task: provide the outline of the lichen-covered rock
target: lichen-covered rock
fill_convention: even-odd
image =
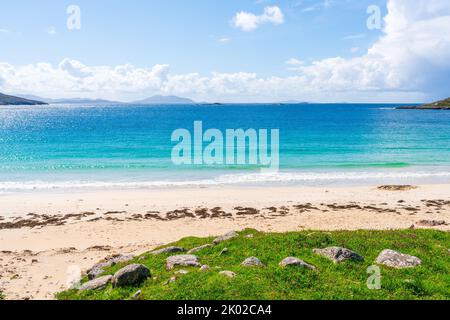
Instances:
[[[146,266],[139,264],[131,264],[121,269],[114,274],[112,281],[114,287],[125,287],[138,285],[144,281],[151,276],[150,270]]]
[[[100,262],[95,265],[89,270],[87,274],[89,279],[92,280],[98,277],[102,274],[104,273],[104,269],[115,265],[119,263],[123,263],[128,262],[134,259],[134,255],[130,255],[120,254],[115,256],[114,256],[104,259],[104,261]]]
[[[238,237],[238,233],[234,231],[232,231],[228,233],[215,239],[213,242],[213,243],[217,245],[218,244],[222,242],[230,240],[236,237]]]
[[[166,261],[166,267],[169,271],[170,270],[178,266],[187,267],[200,267],[201,265],[197,256],[193,255],[175,255],[177,256],[172,256],[167,258]]]
[[[287,257],[281,261],[279,265],[282,267],[287,267],[292,266],[301,267],[313,270],[316,270],[316,267],[310,264],[309,264],[302,260],[295,257]]]
[[[112,279],[112,278],[113,277],[111,275],[100,277],[83,284],[79,289],[81,291],[97,290],[101,290],[105,289]]]
[[[241,265],[244,266],[250,267],[254,266],[258,267],[262,267],[264,268],[265,266],[258,258],[254,257],[249,257],[243,261]]]
[[[200,251],[207,248],[212,247],[212,244],[207,244],[200,246],[192,249],[187,252],[188,254],[192,254]]]
[[[172,253],[184,252],[185,250],[186,249],[179,247],[172,246],[164,248],[154,251],[150,252],[150,254],[155,255],[163,254]]]
[[[410,268],[415,267],[421,265],[422,261],[417,257],[405,254],[392,250],[387,249],[387,250],[382,251],[376,260],[376,263],[395,268]]]
[[[331,260],[335,263],[340,263],[347,260],[357,261],[361,261],[365,259],[364,258],[355,252],[351,250],[345,248],[339,247],[328,247],[330,248],[320,249],[315,249],[314,252],[315,253],[330,259]]]

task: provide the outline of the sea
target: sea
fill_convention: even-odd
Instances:
[[[163,188],[229,186],[343,186],[385,184],[450,183],[450,111],[398,110],[392,104],[231,104],[177,105],[85,105],[4,106],[0,106],[0,193],[45,191],[49,190]],[[202,121],[203,129],[217,129],[224,133],[228,129],[279,129],[279,171],[264,172],[259,165],[175,165],[171,158],[173,147],[177,144],[170,139],[174,130],[185,129],[193,133],[195,121]]]

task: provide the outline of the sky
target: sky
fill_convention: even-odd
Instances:
[[[450,1],[434,0],[152,0],[69,0],[17,0],[0,2],[0,93],[36,95],[46,98],[99,98],[126,101],[137,100],[157,94],[184,96],[198,101],[219,102],[272,102],[290,100],[318,102],[425,102],[447,97],[450,77]]]

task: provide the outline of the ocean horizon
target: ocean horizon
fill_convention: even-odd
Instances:
[[[315,186],[338,185],[367,185],[375,183],[448,183],[450,179],[450,113],[442,111],[395,110],[396,104],[249,104],[136,106],[132,105],[65,105],[0,107],[0,192],[112,188],[138,188],[237,185],[265,186],[269,185]],[[280,129],[280,168],[278,172],[262,173],[257,165],[175,166],[171,160],[171,151],[175,144],[171,140],[172,131],[181,128],[193,130],[194,121],[202,121],[205,129]]]

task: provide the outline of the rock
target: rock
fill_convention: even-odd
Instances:
[[[180,271],[176,271],[175,274],[185,275],[189,273],[189,271],[185,270],[178,270]]]
[[[440,220],[441,221],[431,220],[422,220],[416,223],[419,226],[429,227],[433,227],[447,225],[446,221]]]
[[[422,261],[417,257],[405,254],[392,250],[387,249],[387,250],[382,251],[376,260],[376,263],[385,265],[386,266],[396,268],[408,268],[415,267],[421,265]]]
[[[144,281],[151,276],[150,270],[143,265],[137,264],[131,264],[121,269],[114,274],[112,281],[114,287],[121,287],[134,286],[139,284]]]
[[[222,271],[218,274],[226,276],[230,278],[234,278],[236,275],[237,274],[231,271]]]
[[[241,265],[244,266],[250,267],[254,266],[259,267],[265,267],[265,266],[258,258],[254,257],[249,257],[243,261]]]
[[[96,290],[101,290],[105,289],[112,279],[112,276],[110,275],[106,276],[105,276],[97,278],[86,283],[81,286],[79,290],[81,291]]]
[[[167,286],[168,284],[176,282],[177,278],[178,277],[174,276],[170,278],[166,283]]]
[[[388,191],[408,191],[412,190],[417,189],[417,187],[409,185],[386,185],[382,186],[379,186],[378,188],[379,190]]]
[[[128,262],[134,259],[134,255],[125,255],[121,254],[119,255],[118,255],[107,258],[103,261],[95,265],[89,270],[88,271],[88,278],[91,280],[96,278],[102,274],[104,273],[104,268],[107,268],[115,265],[119,263],[123,263]]]
[[[312,265],[305,262],[304,261],[294,257],[288,257],[281,261],[279,265],[282,267],[293,266],[295,266],[307,268],[312,270],[316,270],[316,267]]]
[[[139,290],[132,296],[132,300],[137,300],[140,296],[142,292],[143,291]]]
[[[220,256],[228,252],[230,250],[227,248],[223,248],[219,254],[219,256]]]
[[[213,243],[217,245],[218,244],[222,242],[227,241],[236,237],[238,237],[238,233],[234,231],[232,231],[228,233],[215,239],[213,242]]]
[[[190,267],[200,267],[201,265],[199,262],[198,257],[194,255],[175,255],[177,256],[172,256],[167,258],[166,261],[166,267],[169,271],[170,270],[177,266]]]
[[[191,254],[198,252],[202,250],[213,246],[212,244],[207,244],[203,245],[199,247],[194,248],[190,250],[186,253]]]
[[[164,248],[154,251],[150,252],[150,254],[155,255],[163,254],[172,253],[184,252],[185,250],[186,249],[179,247],[172,246]]]
[[[201,265],[200,271],[205,272],[205,271],[209,271],[210,269],[211,268],[207,265],[203,265],[202,267]]]
[[[314,253],[325,257],[330,259],[331,260],[335,263],[340,263],[347,260],[357,261],[361,261],[365,259],[364,258],[355,252],[345,248],[339,247],[328,247],[330,248],[321,249],[317,249],[313,250]]]

